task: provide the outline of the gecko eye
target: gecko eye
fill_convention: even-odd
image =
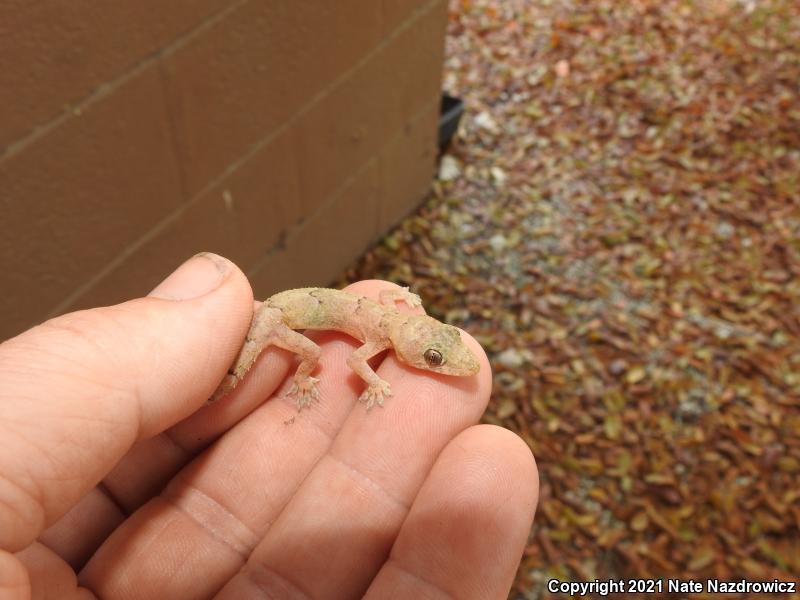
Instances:
[[[436,367],[440,366],[444,363],[444,359],[442,355],[439,351],[432,349],[427,349],[423,355],[425,360],[428,365]]]

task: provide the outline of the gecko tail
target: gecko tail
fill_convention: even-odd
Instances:
[[[261,303],[256,306],[252,321],[244,343],[236,359],[225,377],[206,404],[213,403],[229,394],[240,382],[248,371],[254,364],[259,355],[273,341],[275,328],[281,323],[282,315],[280,309],[274,308],[265,303]]]
[[[248,370],[252,367],[260,353],[266,345],[265,343],[259,343],[252,339],[248,338],[234,363],[223,380],[209,399],[207,400],[206,405],[211,404],[231,393],[234,389],[244,377]]]
[[[239,381],[239,378],[229,372],[205,404],[209,405],[214,403],[226,396],[235,388]]]

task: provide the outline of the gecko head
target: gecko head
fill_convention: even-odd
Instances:
[[[392,329],[389,335],[396,354],[403,363],[420,369],[449,375],[462,376],[474,375],[480,368],[478,360],[462,341],[458,328],[441,323],[431,317],[423,315],[412,315]]]

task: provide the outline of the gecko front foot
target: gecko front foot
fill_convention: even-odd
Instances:
[[[381,380],[376,384],[370,384],[367,388],[361,395],[359,399],[362,402],[366,403],[366,407],[368,411],[375,403],[383,407],[385,397],[392,395],[391,386],[386,382]]]
[[[294,398],[299,411],[310,403],[319,399],[319,393],[317,385],[320,379],[308,376],[300,380],[295,379],[293,384],[286,397]]]

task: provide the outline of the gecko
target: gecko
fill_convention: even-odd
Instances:
[[[288,396],[294,398],[299,410],[320,397],[317,388],[319,379],[311,376],[320,356],[321,348],[298,330],[334,330],[344,333],[364,343],[347,358],[347,365],[368,385],[359,398],[370,409],[375,403],[383,407],[384,399],[392,394],[390,385],[373,371],[367,361],[372,357],[389,348],[393,349],[400,361],[418,369],[455,376],[468,376],[476,374],[480,368],[478,360],[462,341],[457,328],[443,323],[427,315],[400,313],[395,303],[401,301],[412,307],[421,306],[421,298],[405,288],[380,291],[378,302],[340,290],[314,287],[287,290],[271,296],[256,308],[244,343],[232,367],[209,401],[213,402],[227,395],[238,385],[264,348],[273,345],[299,355],[301,361],[296,371]]]

